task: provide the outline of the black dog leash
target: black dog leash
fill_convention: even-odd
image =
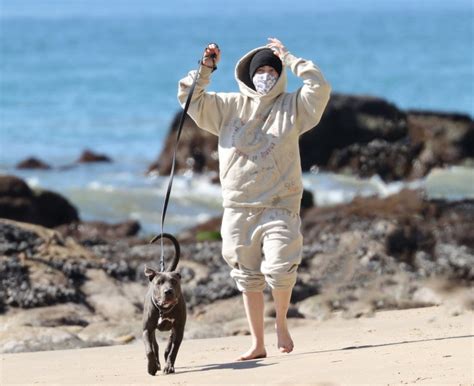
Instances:
[[[154,243],[163,233],[164,223],[168,206],[171,191],[174,177],[177,153],[178,146],[184,123],[185,119],[194,91],[198,79],[200,74],[201,65],[203,65],[201,60],[199,60],[199,66],[196,71],[195,77],[189,91],[182,114],[180,119],[176,137],[172,162],[172,165],[169,178],[168,185],[162,209],[161,224],[161,233],[153,238],[149,243]],[[161,246],[160,269],[161,273],[165,271],[164,260],[164,254],[163,237],[161,237]],[[214,53],[211,57],[214,60],[216,56]],[[213,70],[215,70],[217,66],[213,65]],[[213,43],[218,48],[217,44]]]

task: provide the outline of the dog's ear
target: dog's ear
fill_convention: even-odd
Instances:
[[[180,273],[176,271],[175,271],[171,273],[173,274],[172,275],[176,278],[180,280],[181,280],[182,277]]]
[[[154,277],[158,274],[158,272],[149,267],[145,266],[144,271],[145,275],[148,277],[149,281],[152,281]]]

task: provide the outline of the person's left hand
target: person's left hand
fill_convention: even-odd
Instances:
[[[272,49],[277,56],[282,60],[283,56],[289,51],[287,49],[281,41],[276,38],[269,38],[267,39],[271,42],[267,44],[268,48]]]

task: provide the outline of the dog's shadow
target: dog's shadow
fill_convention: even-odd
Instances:
[[[273,363],[261,363],[263,359],[255,359],[257,360],[239,361],[216,364],[209,364],[201,366],[187,367],[183,367],[179,370],[179,374],[205,371],[218,370],[224,370],[228,369],[235,370],[243,370],[270,366],[275,364]]]

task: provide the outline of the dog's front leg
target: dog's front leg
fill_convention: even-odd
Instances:
[[[143,332],[143,340],[145,345],[145,349],[148,362],[148,373],[151,375],[155,375],[157,371],[161,370],[161,366],[159,360],[159,353],[158,346],[155,335],[155,329],[145,329]]]
[[[183,338],[184,328],[180,331],[173,330],[171,335],[165,352],[166,364],[163,370],[164,374],[174,373],[175,371],[174,366],[178,351]]]
[[[173,343],[174,339],[172,334],[169,339],[167,345],[167,346],[164,353],[165,362],[167,362],[169,354],[171,350]]]

